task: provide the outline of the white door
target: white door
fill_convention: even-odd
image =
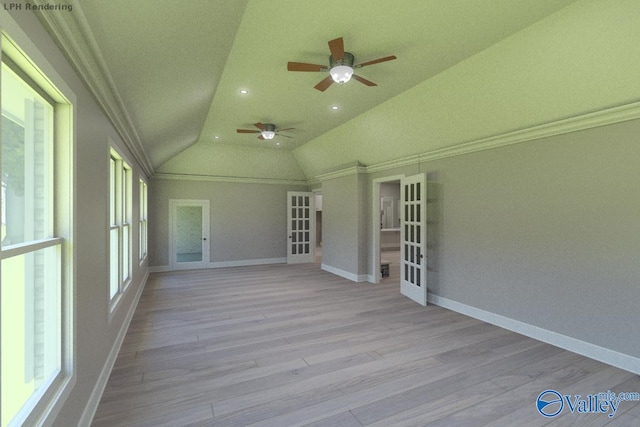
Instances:
[[[287,263],[308,263],[314,261],[315,253],[315,217],[314,194],[310,192],[288,192],[288,197],[287,254]]]
[[[401,179],[401,293],[411,299],[422,305],[426,305],[427,297],[427,285],[426,280],[427,276],[426,241],[426,181],[424,173]]]
[[[209,254],[210,243],[209,238],[209,200],[170,200],[170,262],[173,270],[185,269],[204,268],[208,267],[210,263]]]

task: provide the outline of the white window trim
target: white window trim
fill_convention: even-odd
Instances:
[[[0,259],[7,259],[12,257],[26,254],[54,246],[63,244],[65,240],[61,237],[53,237],[55,238],[50,238],[13,245],[3,248],[0,254]]]
[[[138,196],[139,202],[138,232],[138,237],[139,246],[138,248],[139,264],[142,265],[148,257],[148,183],[142,178],[139,179],[139,192]]]
[[[133,270],[132,217],[133,197],[133,170],[127,158],[120,153],[111,139],[108,137],[109,149],[109,165],[114,159],[116,168],[115,191],[115,207],[109,202],[107,218],[109,222],[108,230],[110,235],[111,231],[118,229],[118,288],[115,294],[111,297],[111,270],[109,270],[108,292],[109,302],[109,321],[110,321],[122,298],[129,288],[132,282]],[[127,277],[123,279],[124,253],[123,228],[129,229],[127,246],[128,244]],[[111,244],[110,237],[107,241],[107,265],[111,266]],[[111,177],[109,173],[109,190],[111,194]],[[112,209],[115,209],[114,218],[114,223],[112,223]]]
[[[43,425],[52,424],[68,398],[77,381],[76,368],[76,294],[75,290],[76,268],[76,254],[73,249],[76,212],[74,204],[76,197],[76,127],[73,107],[76,103],[76,95],[9,13],[0,7],[0,38],[2,45],[2,55],[6,55],[54,101],[54,140],[69,142],[64,144],[56,144],[55,156],[56,170],[55,230],[58,237],[37,242],[31,242],[31,245],[19,245],[6,251],[3,256],[13,256],[25,251],[29,251],[36,246],[48,247],[59,245],[62,254],[61,277],[62,294],[61,299],[61,372],[47,384],[41,387],[41,392],[30,400],[33,404],[19,413],[15,421],[22,422],[26,425]]]

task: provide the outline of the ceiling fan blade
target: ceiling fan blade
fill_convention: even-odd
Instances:
[[[261,122],[257,122],[259,123],[255,123],[254,126],[261,130],[261,131],[265,129],[264,123],[263,125]],[[257,130],[256,132],[258,132]]]
[[[257,138],[261,140],[265,140],[265,138],[261,135]]]
[[[277,132],[284,131],[293,130],[296,128],[287,128],[283,129],[277,129]]]
[[[278,133],[276,133],[277,136],[281,137],[294,138],[291,136],[285,135]]]
[[[362,63],[355,66],[353,67],[355,68],[359,68],[361,67],[379,63],[397,59],[397,57],[393,55],[392,55],[390,56],[389,56],[373,60]]]
[[[321,65],[314,64],[295,62],[288,62],[287,67],[287,71],[304,71],[313,72],[326,71],[328,67]]]
[[[337,61],[344,59],[344,45],[343,38],[341,37],[336,39],[335,39],[328,42],[329,48],[331,52],[331,54],[334,60]]]
[[[237,133],[260,133],[260,131],[256,130],[241,129],[237,129]]]
[[[329,75],[324,79],[316,85],[313,87],[316,89],[323,92],[334,82],[331,76]]]
[[[368,86],[377,86],[377,84],[373,82],[363,78],[357,75],[353,74],[352,77],[353,78],[358,81]]]

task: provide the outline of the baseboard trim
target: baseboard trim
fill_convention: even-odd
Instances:
[[[380,244],[380,248],[384,253],[384,250],[396,251],[400,251],[401,249],[398,243],[382,243]]]
[[[427,302],[477,319],[564,349],[627,371],[640,375],[640,358],[633,357],[610,349],[586,342],[574,338],[503,316],[429,293]]]
[[[101,399],[103,393],[118,355],[127,332],[131,321],[137,307],[139,300],[148,280],[150,269],[147,270],[137,291],[133,301],[128,311],[114,343],[91,394],[87,404],[78,423],[79,426],[87,426],[91,425]]]
[[[209,269],[230,267],[251,266],[256,265],[279,264],[287,263],[286,257],[283,258],[273,258],[259,259],[243,260],[229,261],[211,262],[202,267],[198,267],[197,269]],[[186,269],[179,269],[173,270],[170,265],[163,265],[161,266],[153,266],[149,268],[151,273],[159,273],[166,272],[188,270]]]
[[[241,260],[233,261],[211,262],[210,264],[211,268],[237,267],[244,266],[262,265],[273,264],[281,264],[287,262],[286,256],[285,258],[271,258],[263,259]]]
[[[356,282],[364,282],[369,281],[369,275],[367,274],[358,275],[335,267],[330,266],[326,264],[322,263],[321,265],[321,269],[328,272],[344,278]]]
[[[153,266],[149,267],[149,272],[152,273],[157,273],[168,272],[172,271],[169,265],[163,265],[161,266]]]

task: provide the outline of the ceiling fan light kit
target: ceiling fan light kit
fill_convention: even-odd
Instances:
[[[334,82],[341,84],[347,83],[351,78],[353,74],[353,70],[351,67],[344,65],[338,65],[331,69],[330,73]]]
[[[329,72],[334,82],[341,84],[347,83],[351,78],[353,74],[353,70],[354,58],[353,54],[348,52],[344,52],[344,56],[342,59],[336,60],[332,54],[329,58],[331,67]]]
[[[272,140],[276,135],[281,136],[288,137],[290,136],[280,134],[279,132],[284,131],[292,130],[295,128],[278,129],[275,124],[269,123],[263,123],[259,122],[254,124],[257,130],[247,129],[237,129],[237,133],[259,133],[260,135],[257,139],[266,140]]]
[[[335,82],[341,84],[347,83],[352,78],[368,86],[377,86],[377,84],[354,74],[354,69],[383,62],[398,59],[393,55],[384,57],[354,65],[355,61],[352,53],[344,51],[344,42],[342,37],[329,41],[328,43],[331,54],[329,58],[329,67],[321,65],[296,62],[288,62],[287,67],[288,71],[323,72],[329,71],[329,76],[324,79],[313,87],[320,91],[324,91]]]
[[[274,124],[266,123],[268,124],[264,124],[264,128],[262,129],[261,134],[262,138],[266,140],[270,140],[274,138],[276,134],[276,128]]]

